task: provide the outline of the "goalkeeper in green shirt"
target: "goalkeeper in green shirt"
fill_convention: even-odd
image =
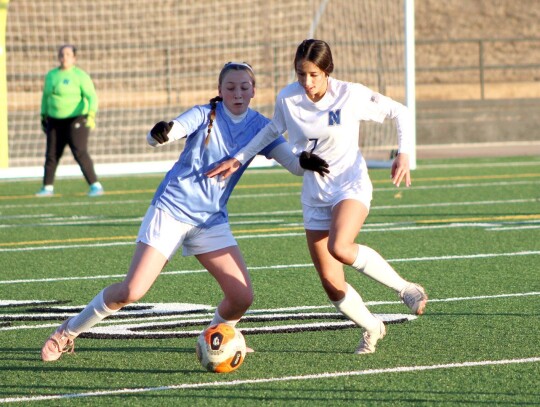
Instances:
[[[75,65],[76,59],[76,48],[72,45],[64,45],[59,48],[58,55],[60,66],[48,72],[45,79],[41,105],[41,126],[47,137],[46,158],[44,168],[44,175],[43,186],[36,196],[43,197],[49,197],[54,195],[54,180],[57,167],[66,145],[69,145],[75,159],[79,165],[84,176],[90,187],[88,195],[93,197],[103,195],[104,190],[97,178],[92,160],[87,149],[90,130],[95,128],[95,117],[98,105],[97,97],[94,85],[89,75]]]

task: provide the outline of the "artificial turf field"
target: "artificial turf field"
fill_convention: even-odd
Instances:
[[[251,272],[256,300],[239,327],[244,332],[248,345],[255,349],[236,372],[218,375],[204,371],[195,357],[195,336],[210,320],[221,296],[217,285],[195,260],[177,254],[142,301],[98,325],[99,330],[76,340],[75,355],[64,355],[58,362],[42,363],[39,352],[44,341],[65,317],[77,312],[107,285],[121,280],[129,266],[138,227],[162,175],[101,178],[107,195],[88,199],[83,178],[59,179],[54,198],[34,198],[40,180],[0,181],[0,403],[40,405],[145,406],[192,405],[374,405],[439,405],[540,405],[540,159],[536,157],[496,158],[419,161],[411,188],[396,188],[390,183],[389,170],[369,170],[375,187],[371,213],[357,241],[377,249],[404,278],[423,284],[430,298],[425,315],[413,319],[395,293],[347,267],[347,280],[358,290],[372,311],[387,320],[388,333],[374,355],[354,355],[361,331],[338,316],[326,298],[310,260],[303,231],[300,202],[301,179],[279,169],[247,170],[229,203],[231,225]]]

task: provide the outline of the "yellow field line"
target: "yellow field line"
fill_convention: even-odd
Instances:
[[[413,224],[433,224],[444,223],[467,222],[494,221],[507,221],[530,220],[535,220],[540,219],[540,214],[535,214],[531,215],[513,215],[486,217],[475,217],[453,218],[438,219],[418,220],[410,223]],[[0,247],[4,247],[28,245],[51,244],[60,243],[64,244],[69,243],[94,242],[101,241],[128,240],[134,241],[136,236],[113,236],[103,237],[67,239],[45,240],[31,241],[0,243]],[[303,226],[296,226],[292,227],[285,227],[273,228],[255,229],[233,230],[233,234],[271,233],[280,232],[304,230]]]
[[[107,237],[83,238],[57,239],[33,241],[16,242],[4,243],[0,243],[0,246],[4,247],[24,245],[49,244],[58,243],[75,243],[88,242],[103,241],[120,240],[124,240],[128,239],[135,240],[136,236],[111,236]]]
[[[489,179],[500,179],[523,178],[540,177],[540,173],[527,173],[523,174],[507,174],[495,175],[473,176],[436,177],[418,178],[412,177],[413,185],[419,182],[436,181],[453,181],[466,180]],[[246,189],[269,188],[294,187],[298,187],[302,186],[302,182],[294,182],[290,183],[278,183],[268,184],[246,185],[237,185],[234,189]],[[155,189],[141,189],[139,190],[107,190],[106,195],[115,195],[136,194],[147,193],[151,194],[155,192]],[[35,195],[19,195],[17,196],[0,196],[0,200],[7,200],[20,199],[35,198]],[[390,179],[386,179],[382,180],[372,180],[372,183],[377,184],[391,184]],[[56,194],[52,197],[42,199],[52,199],[62,197],[62,194]],[[75,193],[71,196],[86,196],[86,193]]]
[[[498,175],[494,174],[493,175],[473,176],[463,176],[441,177],[417,178],[412,177],[413,182],[416,181],[448,181],[465,180],[488,179],[501,179],[518,178],[522,178],[539,177],[540,173],[527,173],[523,174],[502,174]],[[378,180],[375,182],[388,182],[385,180]]]
[[[478,217],[458,218],[454,218],[435,220],[418,220],[414,222],[420,224],[439,223],[467,222],[491,221],[524,220],[533,220],[540,219],[540,214],[536,214],[532,215],[512,215],[489,217]]]
[[[268,184],[246,185],[238,185],[234,188],[237,189],[244,189],[263,188],[269,188],[290,187],[295,187],[302,186],[302,182],[294,182],[292,183],[280,183]]]

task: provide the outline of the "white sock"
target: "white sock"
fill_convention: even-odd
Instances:
[[[53,192],[54,190],[54,186],[52,185],[44,185],[43,188],[45,191]]]
[[[347,282],[347,291],[344,297],[338,301],[332,301],[332,303],[336,308],[340,312],[356,324],[368,331],[377,329],[380,325],[380,320],[373,315],[367,308],[358,292],[351,286]]]
[[[80,313],[69,320],[66,329],[67,333],[71,336],[77,336],[91,328],[105,318],[117,311],[109,309],[105,304],[103,296],[104,290],[102,290]]]
[[[218,309],[216,309],[214,316],[210,324],[211,325],[219,324],[220,323],[224,323],[231,326],[235,327],[237,323],[238,323],[240,319],[236,320],[227,320],[222,317],[219,313]]]
[[[90,185],[91,187],[102,188],[102,186],[100,182],[98,181]]]
[[[356,259],[352,265],[357,271],[361,272],[382,284],[393,289],[397,292],[400,292],[410,283],[401,277],[379,253],[369,247],[362,245],[358,245],[359,249]]]

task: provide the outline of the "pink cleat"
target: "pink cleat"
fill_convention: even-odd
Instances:
[[[61,357],[63,353],[74,353],[74,337],[70,337],[65,330],[67,326],[69,319],[68,319],[51,335],[45,343],[41,351],[41,357],[43,361],[56,361]]]

